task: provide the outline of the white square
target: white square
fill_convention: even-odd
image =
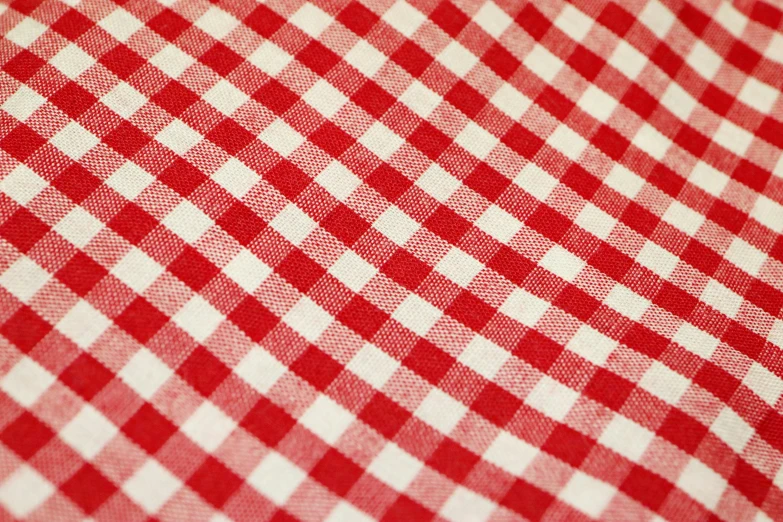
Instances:
[[[617,223],[616,219],[601,209],[589,202],[588,201],[577,216],[575,223],[587,231],[599,238],[606,240],[609,236]]]
[[[271,451],[249,475],[247,481],[251,486],[278,505],[284,505],[308,475],[293,463],[276,451]]]
[[[127,161],[121,166],[107,179],[105,183],[127,199],[132,200],[136,198],[139,194],[155,180],[153,176],[134,163]]]
[[[559,181],[547,172],[532,163],[528,163],[517,176],[513,181],[517,185],[535,198],[540,201],[545,201],[559,183]]]
[[[753,362],[750,367],[742,382],[771,407],[775,407],[778,400],[783,393],[783,380],[774,374],[757,362]]]
[[[20,47],[27,48],[31,44],[46,31],[47,27],[31,17],[25,17],[5,34],[5,38],[11,41]]]
[[[765,52],[764,51],[764,55],[770,59],[779,63],[783,63],[783,35],[778,33],[774,33],[770,39]]]
[[[371,344],[365,344],[359,352],[355,354],[347,366],[349,370],[377,389],[381,389],[397,370],[400,366],[399,362],[378,348]]]
[[[15,401],[22,406],[29,409],[38,399],[42,394],[46,392],[56,379],[52,374],[29,357],[24,356],[13,368],[0,379],[0,388]]]
[[[560,71],[566,65],[563,61],[543,46],[537,43],[524,59],[523,64],[535,74],[547,83],[551,83]]]
[[[730,4],[720,4],[717,10],[712,16],[733,35],[740,39],[749,19],[745,15]]]
[[[478,520],[488,520],[490,516],[497,506],[495,503],[480,495],[459,485],[439,511],[447,519],[454,522],[470,522]]]
[[[664,221],[690,236],[694,236],[705,221],[705,217],[701,214],[684,205],[678,201],[673,200],[661,218]]]
[[[728,406],[725,406],[709,428],[715,434],[738,454],[742,454],[744,449],[753,436],[755,432],[754,428],[750,425]]]
[[[712,195],[716,197],[720,196],[723,190],[728,183],[729,177],[723,173],[702,161],[698,161],[691,172],[689,179],[690,182]]]
[[[712,138],[713,141],[739,156],[743,156],[752,142],[754,138],[753,134],[738,126],[724,118]]]
[[[632,143],[655,159],[660,161],[665,157],[666,153],[673,143],[670,139],[662,134],[656,129],[647,123],[644,123],[634,136]]]
[[[646,241],[640,252],[636,255],[636,261],[664,279],[668,278],[673,272],[680,260],[677,256],[659,246],[651,241]]]
[[[334,445],[345,431],[357,418],[349,411],[332,399],[320,393],[313,403],[302,416],[299,420],[301,424],[329,444]]]
[[[598,442],[612,450],[634,462],[639,462],[642,456],[650,443],[656,437],[653,432],[631,420],[619,414],[615,414],[612,419],[602,432]]]
[[[122,42],[127,42],[130,37],[139,29],[144,25],[141,21],[124,9],[120,8],[116,8],[97,24],[104,29],[116,39]]]
[[[71,420],[70,422],[58,431],[58,436],[74,449],[86,460],[92,460],[114,437],[118,432],[118,428],[101,413],[90,404],[86,404]]]
[[[377,218],[372,226],[393,242],[399,246],[403,246],[420,228],[419,223],[411,218],[401,210],[395,206],[390,206],[386,211]]]
[[[640,387],[669,404],[676,405],[691,385],[691,381],[686,377],[670,369],[669,367],[658,361],[654,361],[645,373],[639,383]]]
[[[672,12],[656,0],[654,0],[646,5],[644,10],[640,13],[639,17],[640,21],[650,29],[659,39],[663,39],[666,35],[676,19]]]
[[[328,272],[353,291],[359,293],[378,271],[375,267],[351,250],[346,250],[344,254],[329,268]]]
[[[588,325],[584,324],[579,329],[567,343],[566,348],[598,366],[603,366],[611,353],[617,346],[618,342],[605,335]]]
[[[715,76],[720,68],[723,62],[722,58],[706,44],[700,40],[696,40],[690,52],[686,58],[686,62],[703,77],[708,80],[712,80]]]
[[[172,44],[168,44],[150,59],[150,62],[170,77],[177,78],[189,67],[195,62],[194,58]]]
[[[389,442],[383,448],[367,468],[368,472],[396,490],[400,492],[405,491],[413,481],[424,466],[423,463],[400,448],[394,442]]]
[[[410,37],[426,19],[426,16],[403,0],[399,0],[383,14],[382,19],[387,23],[406,37]]]
[[[237,159],[232,157],[215,172],[211,177],[212,179],[231,194],[238,199],[242,199],[258,181],[260,177],[256,172],[249,168],[243,163]]]
[[[520,476],[525,469],[535,458],[539,454],[540,450],[536,447],[512,435],[505,431],[500,431],[495,439],[487,449],[483,455],[484,459],[511,474],[515,476]]]
[[[21,301],[26,303],[48,282],[51,277],[49,273],[33,261],[28,256],[21,256],[6,270],[0,276],[0,285]]]
[[[10,96],[6,99],[1,108],[6,112],[21,121],[25,121],[40,107],[46,102],[45,98],[25,85],[20,85],[18,89]]]
[[[0,504],[19,520],[26,517],[43,504],[55,491],[55,487],[34,469],[25,463],[23,463],[0,484]]]
[[[608,61],[608,63],[630,79],[635,80],[648,63],[648,58],[624,40],[620,40],[614,50]]]
[[[767,258],[766,254],[738,237],[736,236],[723,256],[743,270],[754,276],[758,275],[763,265]]]
[[[388,160],[400,147],[404,143],[403,139],[386,126],[377,120],[359,139],[358,141],[382,160]]]
[[[315,181],[329,192],[332,196],[341,201],[345,201],[362,182],[358,177],[337,160],[334,160],[323,170],[316,176]]]
[[[326,518],[324,522],[374,522],[375,519],[358,509],[346,501],[340,500]]]
[[[639,321],[642,317],[644,313],[652,304],[649,300],[634,292],[626,286],[618,283],[611,290],[604,301],[605,304],[619,313],[635,321]]]
[[[182,486],[181,481],[167,469],[154,459],[148,459],[133,475],[122,484],[122,489],[135,503],[139,505],[149,514],[155,514]]]
[[[466,406],[437,388],[432,388],[428,394],[413,413],[427,424],[445,434],[449,434],[457,425],[468,410]]]
[[[238,375],[252,387],[257,391],[263,394],[267,394],[278,380],[287,372],[287,367],[279,361],[267,351],[258,346],[253,346],[241,361],[234,367],[234,372]]]
[[[138,110],[147,103],[148,100],[146,96],[138,91],[126,82],[120,80],[114,88],[103,96],[101,100],[105,105],[124,118],[128,119]]]
[[[202,236],[210,227],[214,225],[214,221],[189,201],[183,200],[162,220],[163,224],[187,242],[192,244]]]
[[[593,84],[590,84],[577,102],[577,105],[583,110],[601,122],[607,122],[614,111],[618,104],[617,100]]]
[[[477,334],[468,344],[459,356],[457,360],[486,378],[492,380],[500,369],[512,355],[509,352],[483,337]]]
[[[547,375],[543,375],[536,385],[531,391],[525,399],[525,403],[538,411],[555,420],[559,421],[563,421],[579,397],[579,393],[555,380]]]
[[[584,150],[588,147],[589,143],[586,139],[570,128],[566,124],[562,124],[557,127],[547,139],[545,142],[573,161],[577,161]]]
[[[763,195],[759,195],[750,214],[750,216],[775,232],[779,234],[783,232],[783,206],[769,198]]]
[[[442,97],[417,80],[414,80],[400,97],[399,100],[401,102],[419,116],[426,119],[442,101]]]
[[[660,99],[661,104],[663,105],[676,116],[683,121],[687,121],[698,103],[691,95],[675,82],[671,82],[666,89]]]
[[[609,504],[617,492],[616,488],[608,484],[582,472],[577,470],[566,484],[558,496],[564,501],[593,518],[598,518],[603,511]]]
[[[508,83],[503,83],[490,100],[499,110],[514,120],[519,120],[524,113],[532,105],[532,100],[519,91]]]
[[[770,114],[773,107],[779,95],[779,91],[765,83],[763,83],[754,78],[749,76],[742,88],[738,94],[738,99],[765,114]]]
[[[347,103],[348,99],[343,93],[334,87],[324,79],[320,79],[304,94],[303,98],[309,105],[315,109],[326,118],[331,118]]]
[[[474,66],[479,60],[478,58],[455,40],[451,40],[449,44],[441,51],[437,58],[445,67],[459,77],[464,77]]]
[[[81,348],[85,349],[91,345],[112,324],[111,320],[91,306],[87,301],[80,299],[56,325],[57,329]]]
[[[584,261],[561,246],[556,244],[546,253],[540,261],[539,265],[561,278],[567,281],[572,282],[586,265]]]
[[[645,183],[645,180],[617,162],[604,180],[604,183],[611,188],[630,199],[634,199]]]
[[[121,281],[136,292],[140,294],[144,292],[158,277],[164,271],[163,267],[136,247],[132,247],[130,251],[111,269],[111,273]]]
[[[718,339],[688,323],[684,322],[680,327],[673,338],[673,341],[677,343],[687,350],[705,359],[709,359],[716,349],[720,342]]]
[[[415,185],[441,203],[445,203],[452,194],[461,186],[461,182],[450,174],[437,164],[433,164],[416,180]]]
[[[379,51],[365,40],[360,39],[344,57],[345,61],[356,68],[364,75],[369,78],[373,77],[378,70],[385,64],[388,59],[385,54]]]
[[[455,141],[462,147],[476,157],[480,159],[485,159],[492,151],[499,142],[498,138],[473,122],[471,120],[456,137]]]
[[[550,307],[550,303],[520,288],[515,288],[508,297],[499,310],[509,317],[518,321],[524,325],[532,327],[536,324]]]
[[[71,121],[48,141],[73,160],[78,160],[100,142],[98,138],[75,121]]]
[[[214,6],[210,6],[198,20],[193,24],[217,40],[222,40],[241,23],[233,16],[225,11]]]
[[[701,300],[729,317],[734,318],[738,312],[743,302],[743,298],[725,286],[713,279],[709,279],[701,295]]]
[[[686,493],[711,510],[715,509],[727,485],[727,481],[722,476],[700,461],[692,457],[681,473],[677,481],[676,485]]]
[[[173,370],[170,368],[149,350],[145,347],[141,347],[118,373],[118,377],[144,399],[149,401],[163,384],[173,375]]]
[[[404,326],[423,338],[439,319],[443,315],[440,310],[425,300],[415,294],[411,293],[405,299],[395,310],[392,317]]]
[[[467,287],[470,283],[481,271],[485,267],[482,263],[458,248],[453,246],[442,259],[438,263],[435,268],[440,273],[456,284],[463,287]]]
[[[180,156],[185,154],[202,140],[202,135],[180,120],[175,118],[171,123],[162,129],[156,136],[157,140]]]
[[[56,68],[66,76],[72,80],[76,78],[94,64],[96,60],[72,42],[67,45],[48,61],[49,63]]]
[[[247,292],[252,294],[272,272],[271,268],[246,249],[242,249],[223,269],[224,273]]]
[[[317,38],[332,22],[332,17],[321,9],[308,2],[304,4],[301,8],[287,20],[296,26],[313,38]]]
[[[258,46],[252,54],[248,57],[248,61],[270,76],[276,76],[286,68],[293,59],[293,57],[269,40],[265,40],[262,44]]]
[[[315,342],[334,320],[332,316],[325,310],[314,302],[308,297],[304,296],[291,308],[283,318],[286,324],[310,342]]]
[[[277,119],[262,131],[259,137],[263,142],[281,155],[286,157],[299,147],[306,140],[303,136],[289,125],[281,119]]]
[[[232,114],[240,107],[250,99],[250,97],[227,80],[221,79],[210,89],[201,96],[214,107],[227,116]]]
[[[493,2],[489,1],[483,5],[473,17],[473,21],[494,38],[498,39],[513,22],[512,18],[504,11]]]
[[[224,316],[200,295],[196,294],[173,316],[172,321],[197,341],[203,343],[217,328],[224,319]]]
[[[489,206],[485,212],[478,218],[475,223],[477,227],[502,243],[507,243],[522,229],[522,224],[518,219],[494,204]]]
[[[589,32],[593,25],[593,19],[588,16],[577,8],[567,3],[563,8],[560,13],[554,21],[554,25],[570,37],[576,41],[581,42]]]
[[[184,433],[200,447],[210,453],[216,450],[231,433],[236,428],[236,423],[233,419],[229,417],[209,401],[205,401],[187,420],[179,429]]]
[[[282,209],[274,219],[270,222],[270,226],[279,233],[287,240],[295,245],[299,245],[311,232],[317,228],[318,224],[293,203],[290,203]]]

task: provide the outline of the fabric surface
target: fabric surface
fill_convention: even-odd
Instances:
[[[783,10],[770,3],[662,0],[540,2],[456,0],[218,0],[18,0],[0,5],[0,471],[0,520],[422,521],[603,520],[783,521]]]

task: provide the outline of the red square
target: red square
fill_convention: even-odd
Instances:
[[[432,271],[431,267],[414,256],[404,249],[400,248],[391,256],[381,268],[381,271],[395,282],[410,290],[415,290],[428,275]]]
[[[628,140],[612,128],[606,125],[602,125],[591,139],[591,143],[612,159],[616,161],[620,159],[631,144]]]
[[[711,18],[695,7],[686,3],[677,14],[678,19],[698,37],[702,35],[704,31],[711,21]]]
[[[522,401],[512,394],[499,386],[493,382],[487,382],[487,383],[470,408],[502,428],[511,420],[522,405]]]
[[[680,410],[673,407],[658,430],[659,435],[690,454],[694,453],[709,429],[692,417],[684,413]]]
[[[618,281],[622,281],[625,276],[634,264],[634,260],[607,243],[602,243],[594,254],[588,260],[589,264]]]
[[[568,284],[560,293],[553,304],[581,320],[587,322],[595,312],[601,305],[601,302],[575,286]]]
[[[467,115],[471,119],[475,118],[488,102],[487,98],[480,93],[461,79],[455,84],[445,96],[445,100]]]
[[[738,234],[748,220],[748,215],[722,200],[715,200],[707,214],[707,218],[713,221],[734,234]]]
[[[758,426],[757,431],[760,436],[773,447],[777,449],[778,451],[783,452],[783,415],[773,410],[769,410]]]
[[[149,403],[144,403],[127,421],[122,427],[122,432],[133,442],[150,454],[155,454],[178,430],[177,426],[159,412]]]
[[[544,140],[522,126],[515,122],[512,126],[502,138],[501,141],[511,149],[526,159],[532,159],[544,145]]]
[[[542,450],[577,468],[583,463],[596,443],[588,437],[568,426],[564,424],[558,424],[551,433],[546,441],[542,446]]]
[[[768,313],[773,317],[777,317],[783,305],[783,293],[768,284],[758,280],[753,280],[746,294],[745,298],[752,303]]]
[[[561,178],[561,182],[586,200],[590,200],[601,186],[603,182],[590,173],[578,164],[572,164]]]
[[[734,97],[729,94],[725,91],[717,87],[713,84],[708,84],[707,87],[699,98],[699,102],[710,109],[717,114],[725,117],[726,115],[733,105],[735,101]]]
[[[59,376],[60,380],[75,392],[88,401],[101,391],[114,377],[114,373],[88,353],[82,353],[67,367],[63,371]]]
[[[0,147],[11,156],[20,162],[24,162],[26,160],[46,143],[46,140],[30,127],[24,124],[19,124],[4,136],[0,141]]]
[[[754,5],[750,15],[750,18],[755,21],[765,25],[773,29],[778,29],[783,19],[783,11],[772,5],[762,2],[756,2]]]
[[[440,3],[429,15],[430,19],[453,38],[457,36],[466,25],[470,22],[470,18],[462,11],[449,1],[447,0]]]
[[[487,266],[518,286],[522,286],[525,279],[536,267],[535,263],[524,257],[506,245],[503,245],[490,260]]]
[[[183,197],[187,197],[193,193],[208,177],[184,159],[177,157],[174,162],[165,169],[157,179],[166,185]]]
[[[52,329],[52,325],[47,322],[26,305],[22,305],[0,328],[0,333],[16,346],[22,353],[29,353]]]
[[[351,460],[346,457],[334,448],[330,448],[326,453],[310,472],[311,476],[338,495],[345,496],[364,473],[363,469]]]
[[[226,76],[245,61],[241,56],[221,42],[218,41],[198,59],[199,61],[211,68],[221,76]]]
[[[371,187],[391,202],[395,202],[400,197],[414,184],[411,181],[394,168],[384,163],[374,170],[365,181]]]
[[[300,357],[290,365],[290,369],[313,386],[320,391],[325,390],[338,376],[343,371],[343,366],[323,351],[311,344]]]
[[[728,403],[741,384],[739,380],[722,368],[710,361],[705,361],[702,366],[693,378],[693,382],[699,385],[714,395],[722,401]]]
[[[72,119],[77,119],[97,102],[97,98],[91,93],[76,83],[71,81],[53,94],[49,99],[50,101]]]
[[[495,41],[487,50],[482,57],[482,61],[496,74],[503,80],[508,80],[516,71],[522,63],[499,43]]]
[[[381,118],[396,101],[396,99],[376,83],[371,80],[367,80],[353,95],[351,99],[354,103],[362,108],[371,115],[377,119]]]
[[[347,245],[350,246],[357,242],[369,228],[370,224],[365,221],[362,217],[345,205],[340,203],[321,221],[321,227]]]
[[[289,432],[296,424],[296,420],[284,410],[265,397],[262,396],[240,423],[243,428],[256,437],[269,447],[274,448]]]
[[[650,509],[656,511],[663,504],[673,487],[671,483],[662,477],[640,466],[635,465],[620,487],[620,490]]]
[[[379,20],[379,17],[359,2],[353,1],[344,8],[337,16],[337,20],[355,33],[360,36],[365,36]]]
[[[469,221],[455,212],[450,208],[444,205],[439,205],[437,209],[426,220],[424,224],[428,229],[452,244],[457,244],[472,226]]]
[[[197,95],[176,80],[171,80],[165,87],[152,96],[151,100],[174,116],[179,117],[189,108],[200,99]]]
[[[372,398],[363,408],[358,417],[360,419],[386,438],[391,440],[412,416],[410,412],[395,402],[388,398],[385,394],[378,392]]]
[[[540,105],[541,107],[561,121],[566,119],[575,106],[573,102],[553,87],[547,85],[536,98],[536,104]]]
[[[638,323],[634,323],[621,339],[621,343],[635,350],[652,358],[656,359],[668,348],[670,341],[665,337]]]
[[[147,26],[167,40],[172,41],[193,25],[189,21],[173,11],[166,8],[147,22]]]
[[[513,354],[543,372],[548,372],[565,348],[539,332],[531,329],[521,339],[514,350]]]
[[[771,173],[752,163],[746,159],[743,159],[738,165],[732,173],[732,178],[733,178],[742,183],[759,192],[763,191],[766,186],[768,181],[771,177]]]
[[[80,12],[74,9],[68,9],[58,20],[51,25],[52,29],[66,38],[73,41],[81,36],[97,24]]]
[[[169,318],[142,297],[138,297],[115,319],[115,323],[140,342],[145,343],[151,338],[168,322]]]
[[[293,286],[304,293],[310,290],[326,272],[326,270],[298,249],[293,249],[285,259],[276,267],[275,271]]]
[[[26,253],[49,231],[50,227],[35,215],[27,209],[22,207],[12,214],[0,227],[0,236],[14,246],[22,253]]]
[[[727,61],[739,69],[747,74],[751,74],[756,66],[761,60],[762,56],[756,51],[740,40],[736,40],[726,56],[726,61]]]
[[[133,202],[129,202],[108,222],[108,226],[131,243],[137,245],[155,228],[158,226],[158,222],[155,218]]]
[[[727,329],[722,338],[722,340],[726,342],[734,348],[743,353],[752,359],[757,359],[766,345],[766,340],[745,326],[735,322],[732,322]]]
[[[390,506],[381,520],[381,522],[409,522],[413,521],[420,522],[425,522],[433,519],[435,515],[423,506],[404,494],[399,496],[395,502]]]
[[[56,277],[77,294],[83,297],[102,279],[108,274],[108,271],[89,256],[81,251],[77,251],[71,259],[56,273]]]
[[[635,385],[629,381],[608,370],[599,367],[583,391],[585,395],[595,400],[616,411],[619,411],[634,389]]]
[[[685,249],[680,255],[681,259],[709,276],[714,275],[723,260],[722,256],[696,239],[691,239]]]
[[[738,459],[732,475],[728,483],[735,487],[741,493],[757,506],[762,506],[772,486],[773,482],[743,459]]]
[[[490,201],[495,202],[511,183],[510,180],[488,165],[482,162],[478,164],[462,183],[483,196]]]
[[[568,59],[567,64],[586,79],[591,82],[596,78],[606,64],[606,61],[595,54],[583,46],[578,44]]]
[[[777,121],[770,116],[766,116],[756,131],[756,135],[773,144],[783,150],[783,123]]]
[[[686,319],[689,317],[699,303],[698,299],[694,297],[690,294],[669,282],[665,281],[653,301],[657,305],[677,316]]]
[[[252,296],[248,296],[238,304],[228,317],[236,325],[254,342],[258,342],[264,338],[279,322],[279,318],[276,316]]]
[[[621,37],[625,35],[635,22],[635,18],[626,11],[613,2],[609,2],[596,20]]]
[[[188,480],[186,484],[216,508],[221,508],[229,499],[243,484],[243,480],[223,464],[212,456],[208,456],[204,462]]]
[[[628,89],[621,100],[621,102],[632,110],[643,119],[648,119],[659,105],[656,99],[641,87],[634,83]]]
[[[261,103],[278,115],[282,115],[296,103],[300,98],[299,96],[274,78],[264,84],[253,94],[252,98]]]
[[[437,385],[440,381],[448,372],[454,364],[456,359],[447,353],[438,348],[433,344],[425,339],[419,339],[405,359],[403,360],[403,364],[433,385]]]
[[[288,160],[282,160],[263,175],[264,179],[268,182],[287,198],[292,201],[298,197],[312,181],[308,175]]]
[[[409,40],[405,40],[395,52],[391,55],[391,59],[414,77],[419,78],[434,60],[432,56],[415,43]]]
[[[228,153],[232,155],[236,154],[253,142],[255,138],[250,132],[230,118],[226,118],[210,130],[206,137],[213,142],[222,148]]]
[[[319,75],[324,76],[342,59],[335,53],[316,40],[313,40],[298,53],[296,57],[299,61]]]
[[[117,491],[117,487],[101,473],[91,463],[85,463],[70,479],[60,486],[61,491],[66,495],[88,515],[93,513]]]
[[[27,411],[23,411],[15,420],[6,426],[0,434],[0,440],[9,448],[18,454],[23,460],[28,460],[33,456],[54,437],[54,432],[46,425],[40,421],[31,413]]]
[[[337,319],[358,333],[367,340],[371,339],[385,323],[389,319],[389,315],[371,303],[361,296],[357,295],[341,310],[337,317]]]
[[[126,80],[146,63],[145,59],[123,44],[119,44],[100,58],[99,62],[121,79]]]
[[[128,121],[123,121],[122,123],[103,138],[104,142],[116,151],[126,157],[131,158],[150,142],[152,139]]]
[[[573,223],[565,216],[552,208],[546,204],[540,204],[532,214],[531,214],[526,221],[527,226],[538,232],[545,237],[557,243],[564,237]]]
[[[219,273],[220,269],[195,249],[188,244],[177,258],[172,261],[168,268],[170,272],[196,291],[200,291],[205,286]]]
[[[526,4],[515,19],[518,24],[536,40],[540,41],[548,31],[552,25],[546,16],[545,16],[531,4]]]
[[[259,5],[245,18],[244,23],[249,27],[266,38],[270,38],[275,33],[285,24],[285,19],[277,13],[265,5]]]
[[[679,70],[680,70],[684,62],[683,58],[673,51],[670,46],[663,42],[660,42],[650,56],[650,60],[663,70],[667,74],[671,77],[674,78]]]
[[[685,124],[684,123],[674,138],[674,142],[697,158],[701,158],[704,154],[710,144],[710,140],[698,131],[689,125]]]
[[[24,49],[3,65],[3,70],[11,76],[21,82],[25,83],[31,78],[47,63],[36,55],[25,49]]]
[[[633,230],[646,237],[650,236],[660,222],[660,218],[642,206],[637,203],[632,201],[628,205],[621,216],[620,220]]]
[[[518,513],[533,522],[537,522],[541,519],[555,499],[551,494],[521,479],[517,478],[500,503]]]
[[[54,187],[67,196],[74,202],[79,204],[89,197],[103,182],[79,164],[75,163],[62,171],[51,183]]]
[[[332,156],[336,158],[340,156],[353,145],[356,141],[353,137],[331,122],[327,120],[309,136],[309,140]]]
[[[207,397],[212,394],[223,381],[231,374],[231,370],[226,366],[216,357],[202,346],[197,346],[193,351],[177,370],[177,374],[203,396]]]
[[[429,158],[434,161],[445,151],[452,142],[450,138],[427,121],[423,121],[413,132],[408,138],[408,141]]]
[[[245,204],[238,201],[227,210],[223,214],[216,223],[225,230],[241,244],[245,246],[249,245],[266,227],[266,223],[254,212],[249,209]]]
[[[479,331],[494,317],[496,310],[477,297],[467,290],[463,290],[448,307],[445,312],[475,331]]]
[[[461,446],[446,436],[426,463],[431,467],[457,483],[462,483],[478,461],[481,460],[479,456]]]

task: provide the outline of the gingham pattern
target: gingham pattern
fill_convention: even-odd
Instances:
[[[0,519],[43,520],[383,521],[578,520],[783,521],[783,11],[770,3],[660,0],[541,2],[454,0],[271,0],[267,3],[231,0],[17,0],[0,6],[0,497]]]

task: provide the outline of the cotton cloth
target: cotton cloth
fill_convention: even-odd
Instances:
[[[783,519],[783,14],[780,3],[661,0],[602,1],[430,0],[16,0],[0,9],[0,520],[364,522],[371,521],[771,521]]]

